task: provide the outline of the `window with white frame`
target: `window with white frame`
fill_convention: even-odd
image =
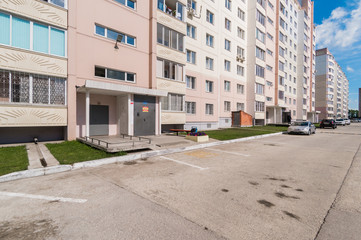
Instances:
[[[245,109],[245,105],[246,104],[242,103],[237,102],[237,111],[244,111]]]
[[[192,51],[187,49],[186,51],[187,61],[189,63],[196,64],[196,52]]]
[[[206,80],[206,92],[211,93],[213,92],[213,81]]]
[[[257,0],[257,1],[264,9],[266,6],[266,0]]]
[[[211,35],[207,33],[206,36],[206,45],[212,47],[214,46],[214,37]]]
[[[111,69],[106,68],[97,66],[95,66],[95,71],[94,75],[97,77],[101,77],[111,79],[129,82],[133,82],[133,84],[136,80],[136,75],[137,74],[133,73],[122,71]]]
[[[256,57],[264,61],[265,59],[265,51],[257,46],[256,47]]]
[[[266,101],[270,102],[271,101],[274,99],[271,97],[266,97]]]
[[[194,10],[198,9],[197,8],[197,2],[194,0],[187,0],[187,4],[188,8],[190,8]]]
[[[283,57],[285,57],[285,49],[280,46],[279,47],[279,55]]]
[[[214,14],[208,10],[206,12],[206,21],[212,24],[214,24]]]
[[[57,77],[20,72],[4,70],[0,69],[0,102],[11,103],[25,103],[36,104],[59,105],[66,105],[66,79]]]
[[[188,36],[194,39],[196,38],[196,27],[192,25],[188,24],[187,25],[187,36]]]
[[[257,39],[263,43],[265,42],[265,33],[264,33],[260,30],[257,28],[256,29],[256,39]]]
[[[244,39],[245,39],[245,31],[239,27],[237,29],[237,34],[239,38]]]
[[[187,74],[186,79],[186,87],[189,89],[195,89],[196,87],[196,78],[192,76],[188,76]]]
[[[255,85],[255,93],[260,95],[264,95],[264,85],[257,83]]]
[[[14,47],[52,55],[66,57],[66,31],[61,29],[41,24],[14,16],[0,12],[0,44],[6,45]]]
[[[256,16],[256,20],[263,25],[265,25],[265,16],[258,10],[257,9]]]
[[[157,70],[156,75],[157,73],[157,77],[162,78],[179,81],[183,81],[184,66],[180,64],[167,60],[157,58]]]
[[[230,72],[231,70],[231,62],[227,60],[224,60],[224,70]]]
[[[123,5],[133,9],[136,9],[136,1],[134,0],[114,0],[117,2]],[[58,1],[60,0],[55,0]],[[159,7],[159,2],[158,5]],[[161,1],[163,0],[159,0]]]
[[[229,19],[225,18],[225,29],[229,30],[230,32],[231,30],[231,21]]]
[[[283,100],[284,98],[284,91],[279,90],[279,94],[277,95],[279,95],[279,99]]]
[[[231,0],[225,0],[225,7],[229,10],[231,10]]]
[[[213,104],[206,104],[206,110],[205,114],[208,115],[213,115]]]
[[[283,62],[279,61],[279,70],[284,72],[285,70],[284,71],[284,66],[285,64]]]
[[[269,33],[267,33],[267,37],[271,40],[273,41],[273,36]]]
[[[113,40],[117,40],[119,34],[123,36],[121,43],[126,44],[132,46],[136,46],[136,38],[126,34],[116,31],[107,28],[99,25],[95,24],[95,32],[96,34]]]
[[[258,112],[264,112],[264,102],[256,101],[255,104],[255,111]]]
[[[224,82],[224,91],[226,92],[230,92],[231,88],[231,82],[226,80]]]
[[[60,7],[67,8],[67,0],[43,0],[43,1],[56,5]]]
[[[264,67],[262,67],[256,64],[256,76],[264,78]]]
[[[214,60],[212,58],[206,57],[206,69],[211,70],[215,69],[214,68]]]
[[[189,114],[196,114],[196,102],[190,102],[186,101],[185,103],[186,109],[186,113]]]
[[[237,65],[237,75],[244,76],[244,67],[239,65]]]
[[[226,112],[230,112],[231,110],[231,102],[229,101],[224,101],[224,111]]]
[[[158,43],[167,47],[170,47],[176,50],[183,52],[184,48],[184,35],[173,30],[158,23],[157,26],[157,41]]]
[[[273,67],[269,66],[271,65],[266,65],[266,68],[267,70],[272,72],[273,71]]]
[[[225,50],[230,51],[231,51],[231,41],[230,41],[227,39],[225,39]]]
[[[245,12],[239,8],[238,9],[238,14],[237,12],[238,18],[239,18],[244,21],[245,19]]]
[[[169,92],[167,97],[162,97],[161,100],[162,106],[162,110],[168,111],[172,111],[183,112],[184,110],[184,95],[171,93],[170,94]]]
[[[158,0],[158,9],[168,14],[169,15],[178,19],[181,21],[185,21],[185,15],[184,13],[186,9],[184,5],[179,1],[165,0]],[[125,0],[121,0],[119,1],[123,1]]]
[[[237,93],[240,94],[244,94],[244,85],[240,84],[237,84]]]
[[[237,56],[241,57],[239,58],[244,58],[245,56],[245,50],[242,48],[238,46],[237,47]]]

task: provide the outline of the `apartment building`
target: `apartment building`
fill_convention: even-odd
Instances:
[[[67,28],[68,24],[67,3],[60,0],[24,0],[20,1],[0,1],[0,143],[11,143],[32,141],[35,136],[41,141],[66,138],[67,122],[68,117],[67,108],[67,93],[68,75],[67,66],[68,62],[67,49]]]
[[[324,48],[316,51],[316,110],[320,111],[320,118],[330,118],[328,119],[337,118],[348,118],[349,88],[349,83],[347,78],[344,72],[328,49]]]

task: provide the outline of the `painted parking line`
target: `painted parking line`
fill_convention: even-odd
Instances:
[[[171,161],[181,164],[186,165],[191,167],[196,168],[200,170],[206,170],[209,168],[205,168],[195,165],[191,164],[181,161],[166,157],[162,156],[160,158]]]
[[[225,151],[217,149],[209,148],[207,148],[208,150],[220,152],[225,153],[237,155],[247,157],[251,156],[247,154],[245,154],[234,152]]]
[[[58,197],[39,195],[28,194],[22,193],[6,192],[0,191],[0,195],[3,196],[14,197],[18,197],[27,198],[44,200],[51,201],[67,202],[78,203],[84,203],[88,201],[85,199],[80,199],[68,198]]]

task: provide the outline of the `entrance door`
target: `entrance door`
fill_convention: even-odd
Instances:
[[[90,127],[89,125],[90,136],[109,135],[109,106],[101,105],[90,105]]]
[[[155,116],[156,108],[155,110],[156,99],[155,97],[139,95],[134,95],[134,135],[137,136],[155,135]]]

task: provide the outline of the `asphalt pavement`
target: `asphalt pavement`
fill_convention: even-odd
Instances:
[[[361,123],[334,129],[318,129],[315,135],[307,136],[286,134],[272,137],[172,154],[119,164],[111,164],[98,167],[8,182],[0,183],[0,239],[298,239],[359,239],[361,219],[361,155],[359,151],[361,140]]]

